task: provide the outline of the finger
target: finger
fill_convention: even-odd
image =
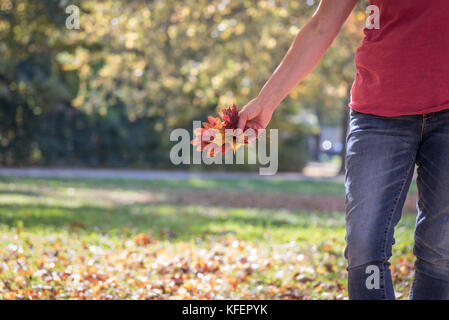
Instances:
[[[246,127],[251,128],[255,130],[263,129],[264,128],[259,122],[254,120],[251,120],[246,122]]]
[[[246,127],[254,130],[257,137],[258,137],[263,133],[261,132],[265,129],[264,126],[260,125],[260,123],[256,121],[251,120],[246,123]]]
[[[257,135],[258,137],[262,129],[264,129],[265,128],[256,121],[251,120],[246,122],[246,128],[249,128],[254,130]]]
[[[249,143],[253,141],[257,138],[257,124],[250,120],[246,124],[244,135],[246,140],[245,141],[247,140],[248,144]]]
[[[240,112],[239,115],[239,119],[238,123],[237,128],[243,131],[246,125],[246,123],[248,119],[248,114],[245,112]]]

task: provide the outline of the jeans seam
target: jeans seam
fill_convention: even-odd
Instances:
[[[423,115],[422,120],[422,124],[421,135],[420,139],[421,141],[423,140],[424,132],[425,124],[426,120],[425,115]]]
[[[382,286],[383,288],[382,295],[383,293],[382,299],[384,300],[388,299],[387,298],[386,288],[385,277],[386,279],[385,274],[386,271],[383,264],[382,263],[380,267],[381,269],[381,274],[380,274]]]
[[[431,278],[436,279],[439,281],[445,282],[449,283],[449,280],[445,279],[442,279],[435,276],[435,275],[423,270],[419,270],[415,268],[415,275],[414,279],[416,279],[416,274],[419,273],[426,275],[426,276]]]
[[[405,176],[404,176],[402,184],[398,195],[395,199],[394,207],[393,208],[388,218],[388,221],[387,226],[385,232],[383,253],[384,259],[385,261],[387,258],[387,252],[386,254],[387,247],[387,243],[388,233],[391,228],[392,221],[393,216],[397,209],[399,201],[403,193],[406,180],[410,173],[414,165],[414,162],[412,158],[411,164],[410,164]],[[386,299],[386,291],[385,276],[383,276],[383,282],[382,280],[383,288],[384,299]],[[383,263],[382,265],[383,273],[387,272],[384,268]]]

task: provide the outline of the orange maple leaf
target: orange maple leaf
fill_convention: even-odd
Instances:
[[[222,118],[209,116],[208,118],[208,122],[203,122],[203,128],[198,128],[194,130],[195,138],[190,143],[197,147],[197,151],[206,151],[207,157],[212,157],[220,153],[224,154],[232,149],[234,153],[240,147],[248,144],[256,139],[257,135],[252,128],[245,127],[244,133],[237,128],[239,118],[237,105],[234,104],[231,108],[221,109],[220,116]]]

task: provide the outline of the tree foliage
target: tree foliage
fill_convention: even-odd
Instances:
[[[171,130],[181,127],[191,129],[193,120],[205,120],[207,116],[234,103],[241,107],[255,96],[281,60],[299,29],[317,8],[310,1],[266,0],[258,1],[196,0],[112,1],[0,0],[0,161],[1,165],[75,165],[169,167],[168,155],[171,145],[168,138]],[[320,122],[310,125],[298,122],[298,115],[303,109],[319,115],[320,121],[336,122],[347,102],[347,93],[353,77],[353,54],[360,37],[364,18],[360,8],[350,19],[326,56],[310,77],[293,91],[276,113],[271,126],[281,130],[281,147],[291,151],[281,166],[285,169],[298,168],[305,162],[304,135],[319,130]],[[67,16],[65,9],[70,3],[80,7],[80,29],[69,30],[65,25]]]

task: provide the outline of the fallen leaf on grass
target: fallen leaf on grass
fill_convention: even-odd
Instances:
[[[150,244],[152,241],[151,237],[147,234],[141,234],[139,235],[138,235],[133,239],[136,244],[141,246]]]

